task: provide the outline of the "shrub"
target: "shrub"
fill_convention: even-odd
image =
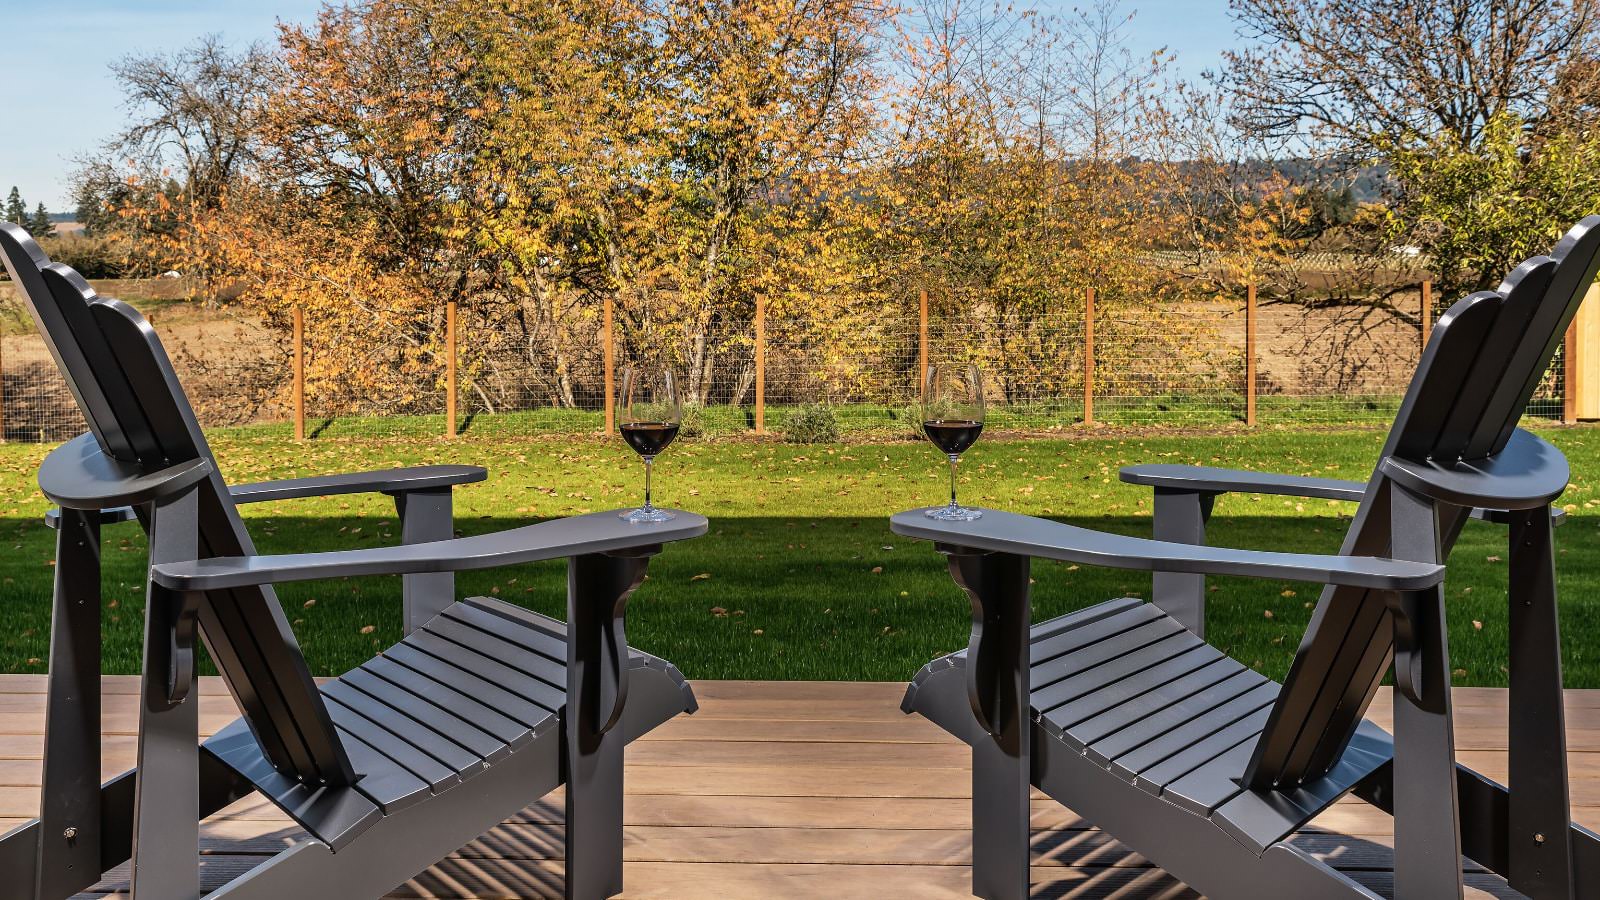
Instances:
[[[706,424],[704,407],[697,405],[687,405],[682,408],[681,413],[680,428],[678,436],[685,439],[697,439],[706,436]]]
[[[52,260],[70,266],[87,279],[111,279],[127,277],[127,249],[110,238],[69,236],[42,239],[39,243]]]
[[[831,407],[824,404],[805,404],[796,409],[788,418],[785,429],[786,440],[793,443],[829,443],[838,441],[840,435],[838,423]]]
[[[920,404],[912,403],[893,408],[888,412],[894,423],[893,433],[900,439],[911,440],[923,440],[925,436],[921,427],[922,411]]]

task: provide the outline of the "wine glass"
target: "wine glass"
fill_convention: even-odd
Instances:
[[[626,443],[643,458],[646,470],[644,503],[642,507],[621,513],[621,517],[631,523],[658,523],[675,519],[675,513],[652,506],[651,498],[651,478],[654,458],[676,438],[681,425],[681,405],[675,380],[670,371],[630,367],[625,370],[620,390],[621,434]]]
[[[985,414],[985,403],[982,374],[977,365],[930,365],[926,371],[922,391],[922,426],[924,434],[948,457],[950,470],[950,501],[948,506],[928,509],[924,513],[930,518],[945,521],[970,521],[982,518],[981,510],[959,506],[956,496],[956,475],[960,454],[975,443],[982,431]]]

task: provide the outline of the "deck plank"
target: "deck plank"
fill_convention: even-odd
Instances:
[[[738,682],[696,682],[702,712],[669,722],[629,748],[627,792],[624,813],[627,898],[969,897],[970,774],[968,749],[923,719],[898,712],[902,684]],[[497,898],[559,896],[562,876],[562,797],[558,790],[400,888],[393,897]],[[1035,848],[1033,878],[1038,892],[1061,897],[1192,898],[1192,892],[1075,814],[1036,793],[1032,805]],[[35,813],[42,764],[43,678],[0,674],[0,832]],[[1348,797],[1333,805],[1293,840],[1382,891],[1391,885],[1392,818]],[[208,887],[246,871],[300,835],[293,823],[259,797],[247,797],[207,820],[202,829],[203,874]],[[1494,778],[1506,777],[1505,691],[1457,688],[1455,700],[1460,760]],[[1600,690],[1567,695],[1575,819],[1591,828],[1600,827]],[[126,676],[104,679],[105,769],[109,776],[132,764],[138,683]],[[216,679],[201,679],[202,731],[209,733],[232,719],[233,705]],[[1513,897],[1497,877],[1474,869],[1468,872],[1469,897]],[[126,869],[111,872],[93,896],[115,896],[127,890]],[[1393,718],[1387,689],[1374,704],[1370,718],[1387,728]]]

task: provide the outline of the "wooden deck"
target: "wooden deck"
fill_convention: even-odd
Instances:
[[[903,685],[789,682],[696,682],[702,711],[666,724],[628,749],[626,822],[627,896],[671,898],[929,898],[969,896],[969,770],[967,749],[928,723],[897,710]],[[497,898],[559,896],[562,865],[561,801],[555,794],[416,878],[393,896]],[[1034,803],[1035,895],[1055,897],[1191,897],[1192,892],[1055,803],[1039,797]],[[35,814],[42,763],[43,676],[0,675],[0,832]],[[1345,799],[1295,840],[1381,889],[1388,884],[1393,820],[1360,802]],[[274,809],[252,797],[208,820],[202,831],[203,869],[212,885],[249,868],[295,839],[298,831]],[[1459,759],[1493,778],[1506,779],[1505,691],[1461,688],[1456,693]],[[1568,692],[1569,740],[1576,820],[1600,828],[1600,692]],[[134,759],[135,680],[113,677],[105,679],[106,774],[124,771]],[[201,728],[208,734],[234,717],[232,703],[216,679],[204,679]],[[1480,871],[1467,876],[1476,896],[1516,896],[1498,878]],[[120,870],[99,887],[101,893],[127,890],[126,872]],[[1385,691],[1371,717],[1388,727],[1389,702]]]

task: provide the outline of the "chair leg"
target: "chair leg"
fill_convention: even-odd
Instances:
[[[1199,545],[1204,544],[1206,527],[1214,505],[1215,494],[1157,487],[1154,492],[1153,523],[1153,537],[1158,540]],[[1155,572],[1152,579],[1152,602],[1199,637],[1205,638],[1206,582],[1205,575],[1164,572]]]
[[[148,667],[142,682],[134,813],[132,890],[135,898],[198,898],[200,891],[198,867],[199,807],[198,697],[194,690],[179,703],[169,704],[165,672],[151,673]],[[145,659],[151,659],[151,641],[147,639]]]
[[[960,548],[940,548],[947,553],[950,572],[972,601],[973,623],[966,664],[968,697],[981,729],[973,744],[972,801],[973,831],[973,894],[986,900],[1015,900],[1029,896],[1030,835],[1031,731],[1028,647],[1030,622],[1029,558],[1007,554],[971,552]]]
[[[573,558],[569,564],[567,703],[563,720],[563,764],[566,786],[566,897],[586,899],[611,897],[623,890],[623,768],[626,733],[618,725],[627,694],[627,645],[623,626],[626,600],[644,579],[649,553],[635,556],[586,555]]]
[[[1426,590],[1394,594],[1391,616],[1395,635],[1394,749],[1395,889],[1397,897],[1440,898],[1462,896],[1461,841],[1450,690],[1451,679],[1443,588],[1441,584]],[[1397,559],[1436,562],[1441,558],[1441,523],[1436,503],[1395,485],[1390,493],[1391,555]]]
[[[1402,601],[1410,634],[1397,642],[1396,667],[1413,666],[1411,676],[1398,677],[1394,698],[1395,747],[1394,752],[1395,876],[1396,897],[1462,897],[1461,843],[1443,594],[1439,587],[1405,596]],[[1420,655],[1420,662],[1402,659],[1412,653]],[[1409,653],[1399,649],[1410,645]]]
[[[1560,644],[1553,559],[1552,521],[1544,507],[1515,513],[1510,528],[1509,579],[1510,694],[1509,713],[1509,883],[1513,888],[1537,900],[1575,897]]]
[[[450,539],[453,535],[453,496],[451,487],[395,493],[394,499],[401,524],[403,544],[410,544]],[[415,573],[402,575],[403,631],[408,635],[442,612],[444,608],[455,601],[454,573],[449,572],[437,573]]]
[[[59,516],[46,715],[44,769],[33,896],[46,900],[71,896],[97,882],[101,873],[101,795],[100,596],[99,513],[64,509]]]
[[[151,584],[147,599],[133,823],[131,891],[135,899],[186,900],[199,897],[198,846],[200,807],[197,693],[192,687],[193,608],[186,608],[187,597]],[[152,563],[197,558],[198,493],[191,490],[171,499],[156,502],[151,521],[150,559]]]

